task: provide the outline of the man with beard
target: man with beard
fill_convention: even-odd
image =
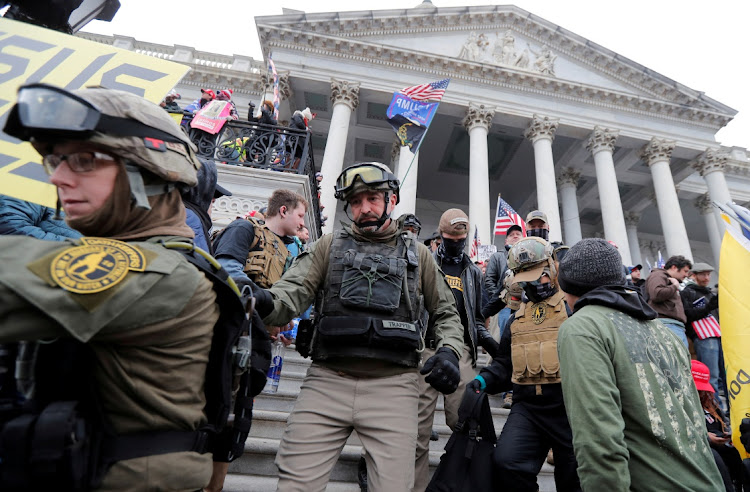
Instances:
[[[463,351],[463,331],[451,292],[428,250],[410,234],[402,234],[398,222],[389,217],[398,202],[399,180],[381,163],[360,163],[347,167],[336,180],[335,196],[346,202],[345,209],[353,222],[312,244],[297,258],[288,272],[268,290],[256,289],[259,310],[269,325],[283,325],[304,310],[317,298],[311,353],[313,363],[306,376],[280,445],[276,461],[279,471],[278,491],[321,491],[325,489],[332,469],[352,430],[356,430],[366,452],[369,486],[375,491],[404,492],[410,490],[413,485],[419,387],[417,370],[423,347],[421,336],[422,305],[426,309],[434,326],[436,353],[424,363],[421,373],[428,374],[426,381],[442,393],[453,393],[460,381],[459,356]]]
[[[500,343],[500,355],[467,386],[467,391],[485,391],[492,394],[513,389],[513,403],[493,456],[497,489],[524,492],[534,492],[538,490],[536,478],[551,447],[554,453],[556,491],[573,492],[582,490],[576,472],[576,463],[573,451],[571,429],[567,419],[560,381],[559,364],[556,347],[559,327],[568,318],[564,297],[556,283],[557,272],[551,245],[544,238],[530,237],[517,242],[511,249],[508,263],[514,274],[513,281],[523,289],[523,301],[518,310],[505,327]]]

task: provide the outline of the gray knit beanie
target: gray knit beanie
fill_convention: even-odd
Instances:
[[[605,285],[623,285],[626,281],[623,273],[622,258],[616,248],[607,241],[599,238],[588,238],[580,241],[571,247],[560,263],[559,274],[558,278],[561,290],[572,295],[580,296],[597,287]]]

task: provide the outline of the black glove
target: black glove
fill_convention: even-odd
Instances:
[[[495,359],[499,356],[500,350],[500,346],[498,342],[492,337],[488,330],[483,327],[477,330],[478,340],[479,345],[483,347],[492,358]]]
[[[715,295],[707,304],[707,309],[709,312],[714,310],[718,308],[719,306],[719,300],[718,295]]]
[[[744,446],[746,451],[750,454],[750,418],[743,418],[739,427],[740,435],[740,441]]]
[[[252,291],[253,297],[256,299],[255,308],[261,318],[264,318],[270,314],[273,310],[273,299],[271,294],[266,290],[260,287],[251,280],[246,277],[233,277],[235,282],[241,290],[245,287],[249,287]]]
[[[471,392],[478,393],[482,391],[481,386],[481,382],[477,379],[473,379],[473,380],[466,384],[466,392]]]
[[[459,360],[454,351],[447,347],[441,347],[436,354],[426,361],[419,374],[425,375],[429,373],[424,380],[438,391],[444,394],[450,394],[456,391],[460,380]]]

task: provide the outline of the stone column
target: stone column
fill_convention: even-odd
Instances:
[[[532,142],[534,151],[537,192],[537,208],[547,215],[550,230],[549,235],[550,241],[562,241],[562,234],[558,203],[552,145],[559,123],[558,119],[534,114],[529,126],[523,135]],[[519,211],[524,214],[529,211]]]
[[[321,166],[321,171],[323,178],[321,185],[321,195],[320,202],[325,208],[324,215],[328,215],[328,219],[323,229],[324,233],[332,232],[336,221],[337,200],[334,195],[334,188],[336,180],[342,170],[351,115],[358,104],[359,84],[340,81],[333,79],[331,85],[332,90],[331,99],[333,104],[331,120],[327,141]]]
[[[614,242],[618,247],[624,264],[631,265],[631,257],[628,239],[613,158],[614,147],[619,131],[596,126],[587,143],[587,148],[592,154],[594,159],[605,238]]]
[[[626,212],[624,216],[629,248],[632,262],[629,266],[632,266],[643,263],[637,231],[637,227],[641,217],[639,214],[632,212]]]
[[[724,171],[726,167],[727,155],[716,150],[712,149],[708,149],[691,164],[700,174],[706,182],[710,199],[709,204],[711,200],[725,205],[732,200],[726,180]],[[721,217],[721,213],[718,208],[712,207],[712,211],[714,215],[720,237],[723,237],[727,225]],[[719,256],[715,254],[717,262]]]
[[[693,261],[692,253],[673,178],[670,168],[670,158],[676,142],[663,139],[653,138],[641,149],[640,154],[651,170],[657,204],[668,256],[681,255]]]
[[[573,168],[564,168],[558,178],[557,182],[560,193],[562,209],[565,244],[571,246],[582,239],[579,211],[576,193],[581,171]]]
[[[407,146],[401,146],[397,158],[397,166],[394,170],[400,182],[400,201],[394,212],[394,217],[398,217],[403,214],[408,213],[416,214],[417,181],[418,175],[418,154],[413,154]]]
[[[494,116],[494,110],[488,109],[481,105],[470,104],[464,119],[463,123],[469,134],[470,144],[469,209],[468,213],[470,220],[469,243],[473,240],[475,228],[477,228],[480,241],[484,244],[491,244],[493,237],[490,232],[490,211],[491,207],[490,203],[487,135]]]
[[[695,206],[699,211],[700,215],[704,218],[714,259],[714,266],[718,269],[723,232],[718,228],[718,223],[724,221],[720,219],[717,222],[715,211],[716,207],[713,206],[709,193],[706,193],[697,198],[695,202]]]

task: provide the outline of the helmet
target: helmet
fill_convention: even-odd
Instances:
[[[554,252],[551,244],[543,239],[536,237],[527,237],[514,244],[509,252],[508,261],[508,268],[512,269],[514,273],[514,282],[529,281],[538,279],[542,274],[545,267],[549,267],[553,277],[556,276],[556,272],[553,259]]]
[[[197,185],[197,171],[201,165],[195,152],[196,148],[174,120],[159,106],[129,92],[100,88],[88,88],[71,92],[46,84],[36,83],[23,86],[19,89],[18,102],[11,110],[4,131],[10,135],[30,142],[41,155],[50,154],[54,142],[62,140],[85,140],[123,159],[126,164],[132,164],[146,170],[168,182],[177,182],[192,186]]]
[[[390,191],[396,193],[398,204],[399,181],[389,168],[383,164],[374,162],[366,162],[364,163],[356,163],[344,169],[337,179],[335,186],[335,197],[340,200],[347,201],[353,196],[363,191]]]
[[[403,227],[411,227],[417,230],[415,235],[418,235],[421,230],[421,223],[417,217],[413,214],[404,214],[403,219]]]

